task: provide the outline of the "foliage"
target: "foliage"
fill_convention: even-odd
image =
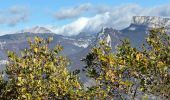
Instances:
[[[160,28],[158,29],[154,29],[150,30],[150,33],[146,40],[146,43],[148,44],[144,44],[141,49],[142,50],[138,50],[135,48],[131,47],[130,43],[127,41],[123,41],[122,45],[119,48],[117,56],[119,60],[120,61],[125,62],[120,65],[126,66],[130,73],[129,74],[130,77],[134,77],[139,80],[140,80],[141,90],[147,92],[152,93],[156,95],[161,95],[165,97],[170,98],[170,97],[168,97],[170,94],[170,74],[168,71],[170,68],[170,36],[164,28]]]
[[[8,52],[9,64],[7,64],[5,73],[6,72],[8,76],[8,81],[4,82],[5,81],[1,80],[1,83],[5,83],[4,87],[1,89],[1,93],[0,95],[2,100],[11,99],[25,99],[29,100],[50,99],[76,99],[77,97],[81,97],[81,85],[78,81],[77,77],[71,73],[67,70],[68,61],[67,61],[66,57],[63,56],[59,53],[62,51],[62,47],[59,45],[52,49],[48,48],[49,44],[52,40],[52,38],[47,38],[49,39],[45,40],[41,38],[35,37],[34,42],[29,41],[29,45],[30,47],[21,52],[20,55],[15,54],[17,53],[12,52]]]
[[[100,44],[100,46],[96,47],[94,47],[91,51],[86,57],[86,58],[82,60],[86,63],[85,71],[86,71],[88,76],[95,79],[98,85],[94,87],[93,86],[95,93],[101,93],[100,98],[107,99],[111,99],[114,97],[122,98],[123,100],[122,93],[126,94],[128,90],[131,85],[131,82],[124,77],[125,74],[123,69],[119,67],[118,62],[115,56],[111,51],[111,47],[108,46],[105,42],[106,41],[101,41]]]
[[[87,72],[87,75],[93,78],[97,81],[98,85],[95,87],[97,88],[104,91],[106,93],[106,97],[111,97],[111,98],[115,97],[115,92],[111,92],[117,90],[118,94],[125,93],[133,93],[132,98],[134,99],[138,90],[137,84],[136,80],[141,83],[139,85],[140,90],[145,92],[146,93],[152,93],[152,94],[160,96],[161,95],[167,98],[169,98],[170,92],[170,73],[168,72],[170,69],[170,36],[164,28],[160,28],[158,29],[154,29],[150,30],[150,32],[146,40],[146,43],[139,49],[132,47],[129,41],[127,40],[123,40],[121,45],[118,46],[116,54],[111,52],[111,48],[106,45],[103,41],[99,47],[94,47],[92,50],[86,57],[83,61],[86,63],[85,71]]]
[[[41,99],[45,100],[50,99],[50,100],[61,99],[80,99],[91,100],[95,99],[100,100],[109,100],[114,98],[119,99],[124,99],[125,95],[129,95],[133,99],[135,99],[136,93],[139,90],[145,93],[150,93],[155,95],[162,96],[168,99],[170,98],[170,45],[170,36],[164,28],[160,28],[151,30],[146,40],[146,43],[139,49],[132,47],[128,40],[123,40],[121,45],[119,45],[116,52],[112,53],[111,47],[107,45],[105,41],[101,41],[99,45],[95,46],[83,60],[86,65],[84,69],[88,76],[96,80],[97,86],[89,87],[85,92],[84,88],[78,80],[77,72],[70,73],[67,69],[69,62],[66,57],[61,55],[62,47],[58,45],[52,49],[48,48],[52,38],[48,38],[47,40],[37,37],[35,37],[34,42],[29,41],[29,48],[27,48],[17,55],[17,53],[12,52],[8,52],[9,63],[7,64],[5,72],[7,75],[8,79],[6,82],[1,75],[0,80],[0,99],[6,100],[10,99],[18,99],[37,100]],[[146,94],[143,99],[147,98]]]

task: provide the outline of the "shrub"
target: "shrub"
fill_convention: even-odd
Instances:
[[[106,41],[102,41],[98,47],[94,47],[91,51],[85,58],[83,61],[87,64],[86,65],[85,70],[88,76],[95,79],[98,84],[98,85],[94,88],[105,92],[101,93],[102,97],[108,98],[112,98],[118,95],[122,98],[121,94],[124,93],[129,95],[133,93],[134,94],[130,97],[134,99],[136,95],[136,92],[140,90],[146,93],[151,93],[157,96],[163,96],[167,98],[170,98],[170,71],[169,73],[170,67],[170,36],[164,28],[160,28],[158,29],[154,29],[150,30],[150,32],[146,40],[146,43],[139,49],[132,47],[129,41],[127,40],[123,40],[121,45],[118,46],[117,51],[117,52],[112,54],[110,46],[109,48],[105,42]],[[137,82],[134,79],[141,83],[137,87]]]
[[[48,48],[49,44],[52,40],[52,38],[48,38],[47,40],[37,37],[35,37],[34,42],[29,41],[29,48],[24,49],[18,56],[16,53],[9,51],[8,53],[9,63],[7,64],[5,72],[7,73],[8,79],[6,82],[1,79],[1,85],[5,86],[1,89],[1,99],[25,99],[30,100],[35,99],[33,100],[46,99],[75,99],[79,97],[81,93],[81,86],[76,76],[71,73],[67,70],[68,62],[68,60],[63,56],[59,53],[62,51],[62,47],[60,45],[56,45],[53,49]]]

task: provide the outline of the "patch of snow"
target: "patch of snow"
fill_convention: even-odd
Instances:
[[[75,39],[67,37],[62,37],[63,39],[70,40],[75,40]]]
[[[129,30],[133,31],[137,29],[135,27],[131,27],[130,26]]]
[[[5,42],[0,42],[0,49],[3,49],[5,44],[7,43]]]
[[[80,43],[74,42],[73,44],[76,46],[86,48],[89,46],[89,43]]]

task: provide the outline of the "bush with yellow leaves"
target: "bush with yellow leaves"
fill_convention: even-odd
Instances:
[[[8,79],[9,80],[5,81],[1,78],[1,90],[0,99],[7,100],[19,99],[20,100],[42,100],[67,99],[76,99],[82,96],[81,84],[78,82],[78,78],[67,70],[68,62],[68,60],[63,56],[59,53],[62,51],[62,47],[60,45],[56,45],[53,49],[48,48],[49,44],[52,40],[52,38],[48,38],[47,40],[37,37],[35,37],[34,41],[29,40],[29,48],[24,49],[18,56],[16,53],[12,52],[8,52],[9,63],[6,66],[5,74],[6,72]]]
[[[88,76],[95,79],[98,84],[99,85],[95,86],[96,89],[104,91],[105,95],[101,93],[101,97],[108,98],[113,98],[118,95],[115,95],[115,91],[122,99],[121,93],[126,93],[133,99],[135,98],[137,91],[142,91],[147,94],[151,93],[155,95],[156,96],[162,96],[165,98],[170,98],[170,71],[169,73],[170,67],[170,36],[164,28],[160,28],[158,29],[154,29],[150,30],[150,32],[146,40],[146,43],[139,49],[132,47],[130,43],[127,39],[122,41],[122,44],[118,46],[116,54],[111,52],[111,48],[107,46],[104,42],[101,42],[99,47],[94,47],[84,60],[83,60],[86,64],[85,70]],[[134,87],[137,83],[131,79],[136,79],[140,83],[139,87]]]

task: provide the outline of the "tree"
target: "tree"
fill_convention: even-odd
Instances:
[[[146,43],[139,49],[132,47],[130,43],[127,39],[122,41],[122,44],[118,46],[117,51],[118,52],[113,53],[111,52],[111,48],[107,46],[105,42],[103,40],[98,47],[94,47],[88,55],[82,60],[86,63],[85,70],[88,76],[95,79],[97,83],[98,84],[94,87],[94,93],[99,90],[99,94],[101,90],[101,97],[108,98],[113,98],[118,96],[123,99],[124,97],[120,94],[126,94],[132,98],[133,99],[135,99],[136,94],[138,91],[142,91],[145,93],[151,93],[157,96],[163,95],[165,98],[169,98],[170,92],[170,71],[169,73],[170,67],[170,36],[164,28],[160,28],[158,29],[154,29],[150,30],[149,34],[146,40]],[[133,81],[136,80],[138,81]]]
[[[146,68],[147,66],[146,72],[148,72],[143,74],[146,75],[148,79],[145,79],[148,86],[146,86],[146,88],[150,88],[150,90],[149,92],[153,93],[156,95],[161,95],[165,97],[170,98],[170,71],[169,73],[170,67],[170,35],[167,31],[167,30],[163,28],[158,28],[160,29],[155,29],[151,30],[148,39],[147,37],[147,42],[148,46],[143,50],[143,54],[147,57],[147,63],[148,61]],[[145,49],[148,47],[149,47],[149,50]],[[150,84],[148,84],[148,81],[152,83]],[[150,81],[154,80],[153,81],[153,82]]]
[[[128,90],[129,89],[127,88],[131,86],[131,82],[125,79],[124,76],[124,71],[123,69],[119,67],[117,59],[114,58],[116,58],[114,53],[111,52],[111,47],[107,45],[105,41],[101,41],[99,46],[93,48],[91,51],[83,60],[86,64],[85,69],[84,69],[89,77],[93,78],[96,80],[97,84],[96,86],[92,87],[94,94],[96,94],[97,93],[101,95],[97,96],[95,96],[100,98],[107,99],[112,99],[115,97],[120,98],[118,99],[123,99],[125,98],[121,95],[124,94],[126,94]]]
[[[170,36],[164,28],[160,28],[158,29],[154,29],[150,30],[148,37],[147,36],[146,43],[140,48],[142,49],[137,49],[131,46],[129,41],[126,40],[121,43],[123,44],[119,46],[117,56],[116,55],[117,59],[121,62],[119,64],[129,70],[129,77],[133,77],[139,80],[140,82],[140,86],[139,88],[143,91],[147,93],[151,93],[155,95],[161,95],[167,98],[170,98],[169,96],[170,94],[170,73],[168,72],[170,68]],[[135,97],[137,89],[137,87],[134,93],[134,97]]]
[[[62,47],[60,45],[56,45],[53,49],[48,48],[49,43],[52,41],[52,38],[48,38],[47,40],[37,37],[35,37],[34,42],[29,41],[29,48],[24,49],[18,56],[16,53],[9,51],[8,54],[9,62],[6,66],[5,74],[6,72],[8,79],[9,80],[5,81],[1,78],[1,87],[4,86],[1,90],[1,94],[0,95],[2,100],[11,99],[20,99],[35,100],[44,99],[42,100],[51,99],[74,99],[81,98],[82,93],[81,86],[76,75],[74,75],[67,70],[68,62],[68,60],[63,56],[59,53],[62,51]]]

